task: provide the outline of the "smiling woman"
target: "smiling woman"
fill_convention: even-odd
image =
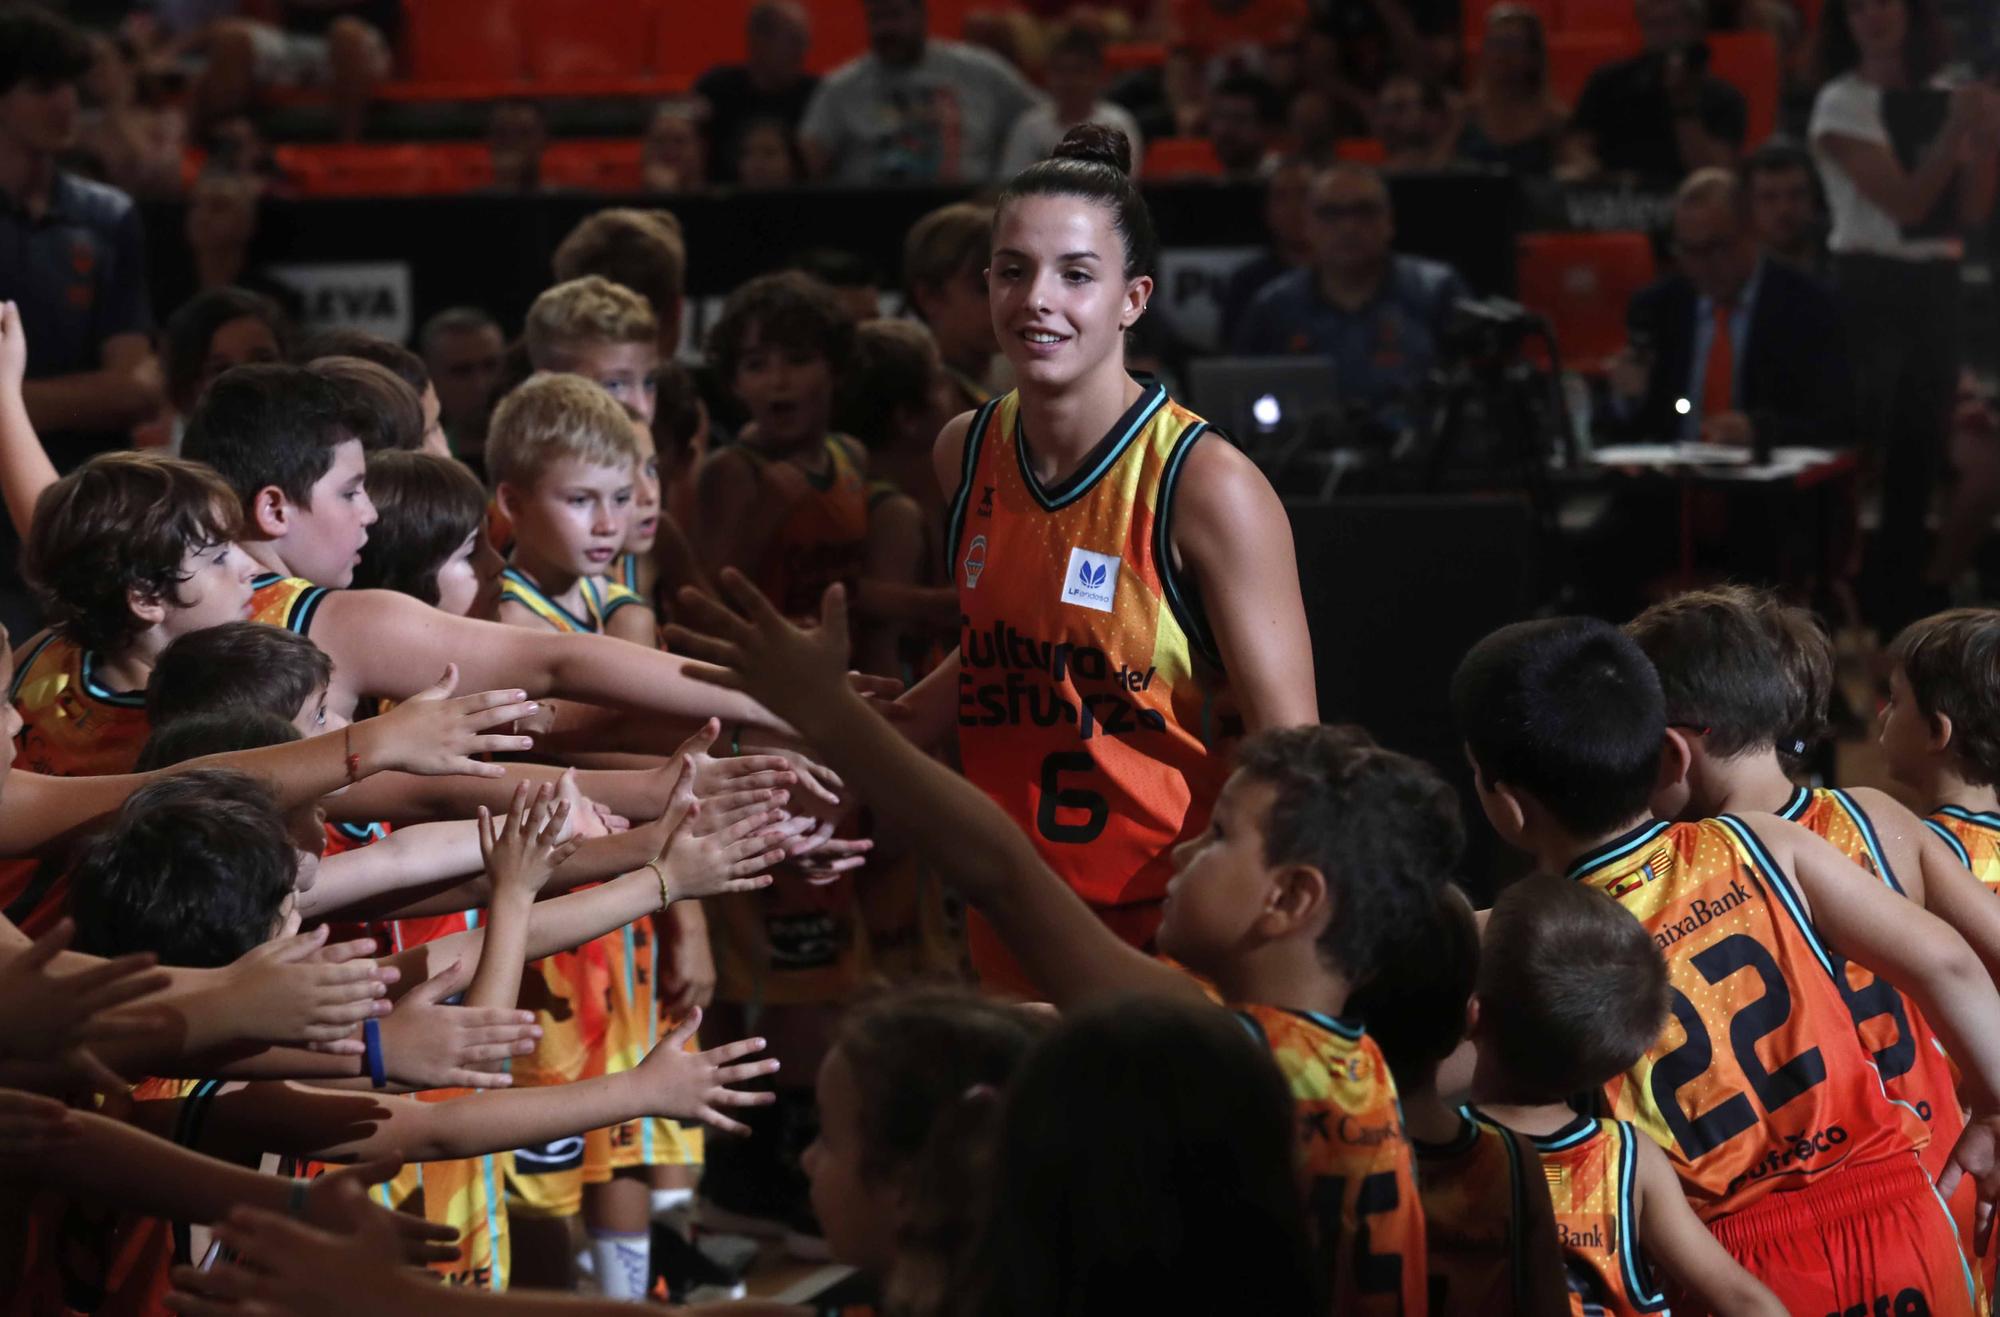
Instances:
[[[1267,482],[1244,456],[1156,383],[1135,378],[1125,368],[1125,334],[1144,314],[1153,291],[1157,244],[1150,217],[1127,172],[1129,148],[1118,131],[1085,124],[1003,190],[996,210],[987,283],[993,329],[1019,387],[948,424],[934,450],[940,483],[955,491],[948,533],[963,620],[961,653],[910,694],[914,727],[942,737],[955,719],[965,772],[1029,831],[1044,859],[1129,943],[1151,943],[1177,844],[1203,831],[1237,739],[1247,731],[1317,721],[1314,673],[1287,516]],[[1027,986],[989,929],[973,918],[973,961],[986,984],[1006,991]]]

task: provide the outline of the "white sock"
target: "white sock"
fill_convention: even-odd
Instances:
[[[650,1191],[650,1217],[657,1221],[677,1211],[690,1207],[693,1201],[694,1191],[690,1188],[673,1188],[663,1189],[655,1188]]]
[[[639,1303],[646,1301],[650,1278],[650,1236],[646,1233],[627,1234],[607,1231],[590,1230],[590,1246],[597,1280],[603,1296],[614,1301]]]

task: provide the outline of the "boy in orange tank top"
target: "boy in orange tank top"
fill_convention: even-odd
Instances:
[[[818,628],[804,632],[784,619],[740,574],[731,572],[720,582],[733,608],[695,600],[692,620],[712,634],[705,651],[725,666],[715,677],[770,701],[862,784],[872,807],[981,910],[1038,987],[1059,1007],[1138,992],[1228,1003],[1247,1031],[1274,1054],[1294,1096],[1303,1190],[1317,1234],[1334,1312],[1419,1315],[1428,1311],[1424,1218],[1393,1079],[1373,1039],[1346,1012],[1352,987],[1377,974],[1401,929],[1418,919],[1455,863],[1462,835],[1455,798],[1434,770],[1374,745],[1359,729],[1312,726],[1274,730],[1246,741],[1204,832],[1178,849],[1159,938],[1166,962],[1123,942],[1041,858],[1031,841],[981,789],[926,756],[847,687],[845,598],[831,590]]]
[[[1683,778],[1688,752],[1683,732],[1669,727],[1658,676],[1635,642],[1592,619],[1561,618],[1502,627],[1472,649],[1453,678],[1452,699],[1485,813],[1501,836],[1552,870],[1607,893],[1639,917],[1668,962],[1670,1023],[1642,1057],[1603,1089],[1609,1108],[1665,1147],[1688,1197],[1727,1249],[1794,1311],[1835,1311],[1913,1293],[1933,1312],[1974,1312],[1974,1280],[1938,1191],[1953,1191],[1962,1172],[1981,1177],[1981,1213],[2000,1183],[1988,1183],[2000,1071],[2000,997],[1964,939],[1796,824],[1761,814],[1674,825],[1650,819],[1656,790]],[[1921,1006],[1968,1070],[1974,1115],[1936,1188],[1917,1157],[1929,1134],[1917,1114],[1891,1100],[1850,1015],[1837,947],[1895,984]]]
[[[1628,1122],[1578,1115],[1567,1099],[1614,1079],[1650,1046],[1668,1013],[1666,968],[1642,925],[1602,894],[1568,880],[1544,877],[1526,879],[1504,891],[1488,918],[1481,950],[1470,1080],[1479,1118],[1529,1136],[1555,1209],[1552,1243],[1559,1240],[1573,1317],[1629,1317],[1666,1310],[1665,1295],[1654,1282],[1649,1264],[1657,1265],[1692,1302],[1712,1311],[1779,1317],[1786,1309],[1720,1247],[1682,1195],[1679,1182],[1660,1148]]]

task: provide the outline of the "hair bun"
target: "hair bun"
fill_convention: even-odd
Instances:
[[[1132,161],[1130,141],[1121,130],[1101,124],[1086,122],[1071,128],[1051,153],[1050,159],[1072,159],[1110,166],[1125,174],[1130,174]]]

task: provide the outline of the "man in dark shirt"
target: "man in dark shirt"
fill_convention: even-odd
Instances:
[[[1307,202],[1315,171],[1306,160],[1294,156],[1281,162],[1272,172],[1266,188],[1264,218],[1270,246],[1231,272],[1221,300],[1221,342],[1230,343],[1253,298],[1271,281],[1311,263],[1312,250],[1307,231]]]
[[[29,349],[24,399],[31,420],[59,468],[70,469],[95,452],[123,445],[129,428],[157,414],[164,396],[160,371],[150,345],[143,235],[137,210],[126,194],[56,169],[56,156],[75,141],[78,117],[78,84],[91,60],[81,33],[45,11],[23,6],[0,9],[0,297],[17,302]],[[19,640],[35,622],[35,611],[14,569],[19,556],[14,527],[0,527],[0,621]]]
[[[1747,110],[1743,95],[1728,83],[1706,73],[1707,50],[1701,39],[1701,0],[1634,0],[1645,48],[1640,55],[1597,68],[1586,83],[1568,127],[1566,154],[1570,171],[1584,176],[1602,173],[1634,175],[1643,181],[1670,183],[1701,167],[1731,165],[1742,148],[1747,130]]]
[[[735,182],[740,139],[745,126],[761,120],[778,120],[792,137],[819,80],[802,67],[810,42],[810,30],[805,10],[791,0],[762,0],[751,8],[746,22],[747,59],[744,65],[724,65],[708,70],[697,80],[694,90],[707,104],[709,175],[716,182]]]
[[[1458,272],[1439,262],[1392,253],[1394,222],[1388,191],[1377,172],[1359,165],[1343,164],[1330,167],[1315,180],[1309,198],[1307,228],[1313,254],[1311,266],[1279,277],[1254,297],[1235,334],[1231,351],[1248,356],[1299,354],[1325,355],[1335,359],[1338,398],[1350,413],[1363,416],[1385,435],[1396,435],[1413,423],[1416,394],[1436,359],[1442,334],[1453,304],[1469,294]]]

